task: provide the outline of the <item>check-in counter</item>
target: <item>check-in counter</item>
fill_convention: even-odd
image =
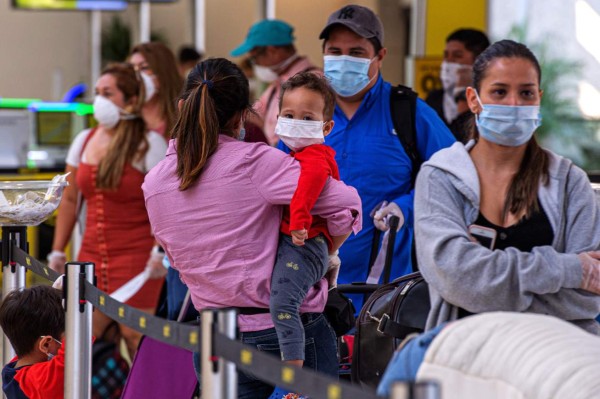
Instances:
[[[12,99],[0,98],[0,165],[0,181],[51,180],[55,175],[64,173],[66,155],[71,142],[80,131],[95,124],[93,117],[93,109],[91,105],[79,103],[49,103],[34,99]],[[44,261],[51,250],[57,211],[53,216],[38,226],[28,227],[27,234],[29,245],[29,253],[36,258]],[[28,283],[35,278],[31,272],[27,274]],[[69,260],[70,247],[65,251]]]

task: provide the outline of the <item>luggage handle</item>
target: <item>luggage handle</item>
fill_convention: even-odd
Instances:
[[[422,333],[424,329],[403,325],[392,320],[389,315],[385,312],[380,318],[374,317],[368,310],[366,314],[371,320],[378,323],[377,332],[390,337],[400,339],[405,337],[411,333]]]
[[[391,276],[391,271],[397,231],[399,223],[399,217],[395,215],[390,215],[388,222],[390,230],[387,249],[386,250],[386,256],[383,273],[383,283],[385,284],[389,283]]]

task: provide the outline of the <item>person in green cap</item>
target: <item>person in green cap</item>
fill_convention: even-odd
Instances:
[[[293,27],[284,21],[278,20],[263,20],[251,26],[243,43],[229,53],[236,57],[248,53],[255,76],[260,80],[270,84],[254,106],[262,121],[259,122],[270,145],[276,145],[279,139],[274,132],[278,114],[278,104],[281,88],[281,84],[296,74],[302,72],[313,71],[322,76],[321,69],[312,64],[307,58],[298,54],[294,45]]]

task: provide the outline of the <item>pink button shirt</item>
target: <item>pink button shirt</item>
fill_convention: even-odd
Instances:
[[[276,254],[283,206],[289,204],[296,188],[300,170],[299,163],[287,154],[261,143],[244,143],[220,134],[218,149],[210,158],[196,184],[184,191],[178,191],[179,181],[176,174],[176,140],[170,141],[166,157],[146,175],[143,187],[148,213],[156,239],[164,247],[173,267],[179,271],[183,282],[189,287],[194,305],[199,310],[209,307],[254,307],[269,308],[270,282]],[[330,178],[312,212],[326,219],[331,235],[342,235],[352,231],[356,234],[362,227],[360,199],[355,189]],[[301,308],[301,312],[322,312],[326,300],[327,282],[323,278],[309,293]],[[238,322],[241,331],[257,331],[273,327],[270,316],[266,313],[252,316],[240,316]],[[352,211],[359,212],[355,218]]]

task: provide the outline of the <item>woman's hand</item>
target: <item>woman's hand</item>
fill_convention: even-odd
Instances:
[[[60,274],[65,274],[66,253],[58,250],[52,250],[47,256],[47,263],[49,268],[55,271]]]
[[[148,270],[150,274],[149,277],[151,279],[159,279],[163,277],[167,274],[167,270],[163,264],[163,259],[165,255],[164,252],[159,251],[157,246],[151,252],[146,266],[146,270]]]
[[[582,279],[581,289],[600,295],[600,251],[592,251],[586,252],[577,255],[582,265],[582,270],[583,274]]]

